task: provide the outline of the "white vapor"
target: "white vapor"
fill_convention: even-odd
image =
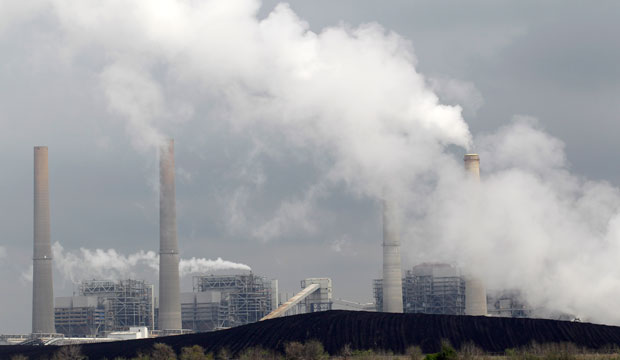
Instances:
[[[148,273],[159,271],[159,256],[153,251],[141,251],[128,255],[123,255],[112,249],[97,249],[93,250],[82,248],[77,251],[67,251],[56,241],[52,246],[54,267],[59,271],[63,278],[75,283],[88,279],[109,279],[116,280],[126,278],[135,278]],[[206,273],[221,270],[251,270],[249,266],[224,260],[220,258],[213,260],[193,257],[189,259],[181,259],[179,265],[180,275],[185,276],[197,273]],[[22,273],[21,280],[32,281],[32,266],[28,272]]]
[[[203,273],[221,270],[239,270],[250,271],[251,269],[248,265],[236,263],[218,258],[214,260],[193,257],[190,259],[182,259],[179,265],[181,276],[197,273]]]
[[[345,188],[357,197],[375,200],[387,190],[399,196],[405,246],[413,251],[405,255],[412,261],[455,261],[494,288],[520,288],[532,305],[572,313],[588,320],[620,324],[613,300],[620,298],[620,190],[608,183],[590,181],[571,173],[561,141],[546,133],[533,119],[519,118],[495,132],[478,136],[474,142],[461,113],[461,107],[443,105],[431,85],[449,101],[466,102],[473,113],[483,102],[472,83],[427,80],[418,70],[410,42],[374,23],[352,28],[345,25],[326,28],[316,33],[285,4],[279,4],[264,20],[257,17],[260,2],[256,0],[112,0],[100,2],[77,0],[48,0],[43,8],[62,35],[62,51],[77,58],[98,58],[90,70],[98,75],[101,95],[106,99],[111,113],[122,118],[135,147],[143,150],[154,146],[185,121],[199,121],[195,110],[208,104],[208,121],[226,124],[236,135],[249,137],[248,142],[269,145],[269,154],[305,153],[319,175],[302,196],[282,201],[270,218],[255,226],[245,212],[252,188],[242,188],[224,213],[231,215],[228,224],[254,227],[246,234],[265,241],[291,234],[291,229],[317,232],[313,208],[335,188]],[[137,265],[152,268],[157,261],[153,251],[124,256],[112,250],[82,250],[74,254],[54,245],[57,267],[69,278],[88,274],[109,275],[130,273]],[[467,179],[460,156],[452,155],[473,148],[481,154],[482,184]],[[226,263],[192,259],[185,263],[187,271]],[[259,170],[258,184],[268,181]]]

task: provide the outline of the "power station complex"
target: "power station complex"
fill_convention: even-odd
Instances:
[[[383,278],[372,281],[375,304],[361,304],[333,298],[331,278],[309,278],[301,281],[301,291],[289,298],[278,293],[278,281],[247,272],[230,275],[205,274],[193,277],[193,288],[191,292],[181,292],[180,286],[175,189],[174,140],[168,140],[159,148],[160,198],[159,218],[160,234],[158,297],[154,295],[154,286],[142,280],[131,279],[119,280],[99,279],[84,281],[78,285],[78,293],[68,297],[56,297],[54,306],[50,228],[50,215],[48,153],[47,147],[38,146],[34,148],[34,236],[33,271],[32,338],[76,337],[97,338],[125,331],[150,331],[165,335],[194,331],[210,331],[297,313],[329,310],[336,307],[372,311],[467,315],[528,316],[530,311],[517,294],[508,292],[488,296],[484,283],[465,268],[459,269],[449,264],[430,263],[418,265],[402,274],[400,248],[399,205],[395,196],[386,188],[382,202],[383,214]],[[479,182],[479,155],[466,153],[463,164],[473,183]]]

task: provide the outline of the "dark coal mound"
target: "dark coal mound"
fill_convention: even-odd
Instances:
[[[257,346],[282,352],[285,344],[292,341],[303,342],[314,339],[320,341],[330,354],[337,354],[347,344],[353,349],[367,349],[391,351],[395,353],[404,353],[407,347],[414,345],[420,346],[425,353],[438,352],[442,338],[447,340],[458,349],[462,344],[473,343],[487,352],[498,353],[510,348],[526,346],[532,343],[552,343],[569,342],[581,347],[597,349],[613,345],[620,346],[620,327],[551,320],[417,314],[397,314],[350,311],[328,311],[280,318],[215,332],[108,343],[82,344],[82,352],[92,360],[105,357],[112,359],[117,356],[131,357],[142,351],[148,351],[157,342],[166,343],[178,351],[183,347],[197,344],[214,353],[223,347],[235,354],[247,348]],[[21,353],[32,358],[54,352],[58,348],[51,346],[0,346],[0,359],[8,359],[13,354]]]

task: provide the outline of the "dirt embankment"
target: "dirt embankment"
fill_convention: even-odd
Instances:
[[[350,311],[331,311],[280,318],[215,332],[108,343],[88,344],[82,345],[82,352],[92,360],[105,357],[109,359],[119,356],[132,357],[142,350],[149,350],[155,342],[166,343],[178,351],[183,347],[197,344],[214,353],[223,347],[235,354],[247,348],[259,346],[268,349],[282,351],[286,343],[293,341],[303,342],[314,339],[319,340],[330,354],[337,354],[347,344],[353,349],[369,349],[404,353],[407,347],[414,345],[420,346],[425,353],[439,351],[441,339],[445,339],[458,349],[462,344],[471,343],[488,352],[502,352],[506,349],[529,345],[533,342],[542,343],[570,342],[580,347],[596,349],[612,345],[620,346],[620,327],[551,320],[415,314],[397,314]],[[12,354],[22,353],[33,358],[54,352],[56,347],[36,347],[0,346],[0,359],[10,358]]]

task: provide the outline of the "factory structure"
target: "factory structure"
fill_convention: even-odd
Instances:
[[[440,314],[451,315],[467,315],[467,287],[470,283],[458,267],[452,264],[438,263],[424,263],[415,266],[406,271],[405,275],[402,279],[402,290],[403,312],[408,313]],[[488,305],[485,311],[489,316],[508,317],[532,317],[532,310],[518,291],[510,290],[501,290],[484,293],[485,301]],[[373,293],[376,311],[383,311],[383,293],[382,279],[374,279],[373,284]]]
[[[77,337],[101,337],[117,331],[125,331],[132,327],[144,327],[154,331],[155,317],[155,308],[153,286],[143,281],[128,279],[119,281],[99,280],[92,280],[80,282],[78,289],[78,295],[69,297],[56,297],[54,308],[56,331],[66,336]]]
[[[32,330],[31,338],[48,338],[69,337],[89,339],[102,337],[125,338],[178,334],[190,331],[212,331],[288,315],[329,310],[336,308],[393,312],[463,315],[483,315],[521,317],[530,316],[531,312],[518,293],[507,291],[487,294],[485,284],[478,278],[450,264],[426,263],[417,265],[402,274],[400,248],[399,205],[396,195],[385,189],[382,204],[383,242],[383,277],[373,281],[374,303],[362,304],[334,298],[331,278],[308,278],[300,282],[301,290],[290,298],[278,292],[278,281],[250,273],[227,275],[202,274],[194,277],[192,291],[181,293],[180,286],[175,190],[174,141],[169,139],[159,149],[160,196],[159,218],[160,236],[158,297],[154,292],[154,286],[142,280],[129,279],[119,280],[100,279],[81,282],[73,296],[54,298],[53,293],[48,158],[48,147],[38,146],[34,148],[34,224]],[[465,169],[474,183],[480,182],[479,155],[467,153],[464,158]]]

